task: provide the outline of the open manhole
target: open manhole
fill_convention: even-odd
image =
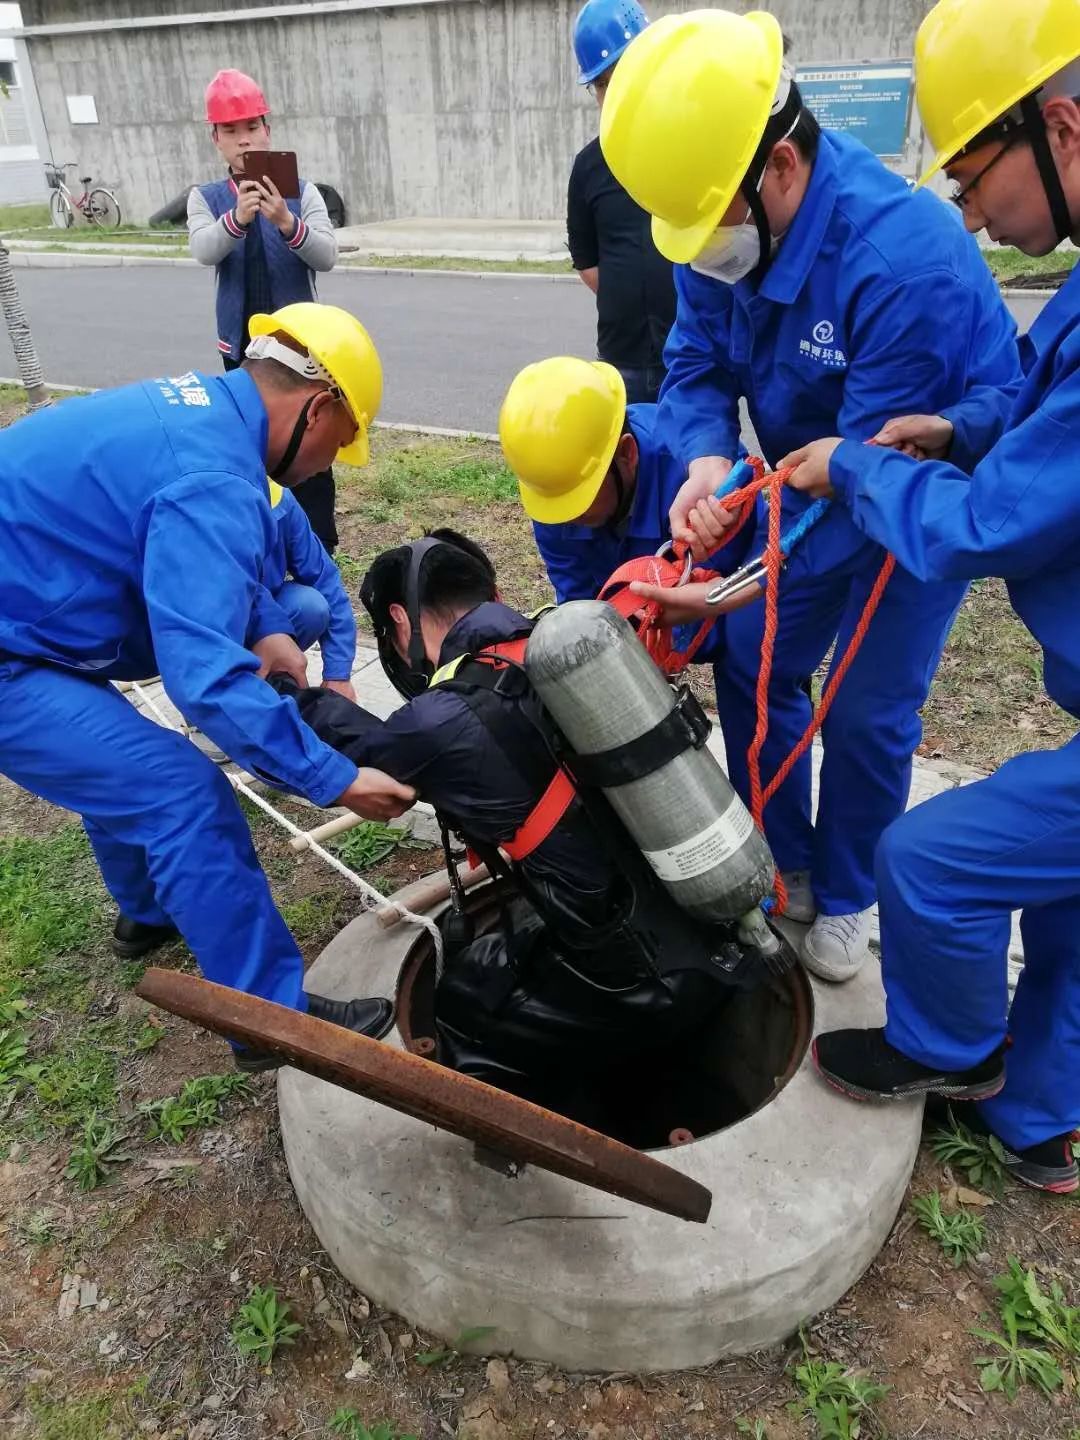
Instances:
[[[671,1045],[620,1067],[582,1068],[577,1084],[566,1087],[564,1065],[558,1086],[531,1092],[528,1098],[640,1150],[655,1150],[692,1143],[738,1123],[773,1100],[798,1070],[813,1034],[812,988],[799,966],[751,990],[728,990],[702,1022]],[[397,1026],[406,1049],[430,1059],[438,1059],[434,1018],[434,949],[430,935],[424,931],[409,948],[400,971],[397,992]],[[464,901],[479,936],[497,929],[503,916],[499,882],[469,892]]]

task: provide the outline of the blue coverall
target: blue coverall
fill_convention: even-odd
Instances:
[[[865,442],[891,417],[936,411],[961,399],[970,385],[1008,386],[1020,380],[1014,326],[977,247],[951,212],[931,193],[913,193],[856,140],[825,131],[804,200],[761,284],[750,278],[733,287],[677,266],[678,316],[666,353],[669,371],[659,405],[660,433],[685,466],[702,455],[735,457],[739,440],[739,398],[745,398],[766,459],[773,464],[799,445],[830,433]],[[898,569],[826,723],[817,828],[811,824],[811,761],[808,753],[765,811],[767,835],[782,870],[810,869],[818,908],[823,914],[852,914],[874,903],[873,857],[878,838],[906,804],[912,755],[922,735],[919,714],[964,590],[963,580],[925,584]],[[774,775],[812,716],[801,682],[819,666],[833,641],[844,650],[882,563],[885,552],[860,534],[839,506],[804,541],[783,577],[763,777]],[[753,733],[764,607],[755,603],[727,617],[727,657],[715,677],[731,778],[745,800],[750,796],[745,756]],[[785,524],[792,522],[808,502],[788,490],[784,499]],[[754,543],[759,551],[766,541],[763,524]]]
[[[889,1043],[917,1061],[952,1071],[975,1065],[1011,1034],[1005,1090],[980,1107],[988,1124],[1009,1146],[1021,1150],[1067,1133],[1080,1123],[1080,738],[1057,750],[1018,755],[985,780],[938,796],[897,821],[882,838],[877,861]],[[897,453],[841,445],[831,462],[831,483],[860,530],[893,550],[911,573],[932,581],[1004,576],[1014,609],[1043,649],[1045,687],[1053,700],[1080,719],[1080,497],[1075,480],[1080,440],[1080,276],[1078,271],[1046,309],[1020,346],[1027,378],[1017,401],[988,389],[946,413],[957,429],[949,463],[917,463]],[[1011,911],[1021,908],[1025,966],[1010,1013],[1006,991]]]
[[[324,679],[349,681],[355,657],[357,630],[352,608],[338,568],[312,530],[310,521],[291,491],[282,491],[273,508],[277,538],[265,560],[262,582],[291,623],[287,626],[303,651],[318,641],[321,647]]]
[[[657,431],[657,407],[649,403],[628,406],[625,422],[638,444],[638,468],[630,513],[623,525],[590,527],[577,524],[533,524],[534,536],[558,602],[595,598],[612,574],[628,560],[653,555],[670,536],[669,510],[685,478],[685,468],[662,443]],[[753,536],[752,522],[721,551],[724,574],[736,569],[747,555]],[[724,625],[718,623],[697,655],[702,662],[714,659],[723,649]],[[697,626],[684,627],[687,640],[697,630]]]
[[[123,914],[141,923],[177,926],[209,979],[303,1008],[301,956],[275,905],[226,777],[187,740],[143,717],[108,681],[159,675],[182,713],[247,769],[322,806],[335,800],[355,779],[357,766],[321,742],[300,720],[296,707],[257,677],[258,661],[244,643],[280,629],[280,611],[261,583],[264,559],[275,538],[266,477],[267,413],[252,379],[240,370],[220,378],[193,373],[108,391],[32,415],[0,433],[0,769],[25,789],[81,815],[107,885]]]

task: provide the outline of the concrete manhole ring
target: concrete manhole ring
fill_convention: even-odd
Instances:
[[[802,1321],[836,1302],[874,1259],[888,1235],[912,1172],[921,1132],[921,1105],[858,1106],[827,1090],[805,1056],[790,1080],[768,1104],[729,1128],[656,1156],[707,1186],[714,1197],[710,1220],[701,1226],[665,1217],[531,1166],[512,1179],[476,1162],[472,1144],[294,1069],[278,1072],[280,1119],[286,1157],[301,1206],[337,1267],[364,1294],[424,1329],[449,1338],[474,1325],[495,1326],[484,1347],[580,1370],[646,1371],[688,1368],[776,1343],[791,1334]],[[329,945],[308,973],[307,988],[330,996],[393,994],[418,932],[404,923],[386,931],[370,913],[357,917]],[[871,961],[857,978],[841,988],[814,984],[814,1030],[881,1022],[883,1006],[878,966]]]

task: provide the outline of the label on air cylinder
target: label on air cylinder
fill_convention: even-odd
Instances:
[[[643,851],[644,857],[660,879],[668,882],[692,879],[706,873],[727,860],[742,847],[754,829],[753,819],[737,796],[733,796],[728,808],[705,829],[680,844],[656,851]]]

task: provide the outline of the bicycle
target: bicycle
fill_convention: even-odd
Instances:
[[[65,172],[76,167],[77,162],[66,162],[60,165],[49,163],[45,166],[47,180],[51,191],[49,205],[52,223],[56,228],[67,229],[74,225],[76,209],[86,220],[101,229],[117,229],[121,223],[121,211],[115,195],[108,189],[98,186],[90,189],[92,176],[79,177],[84,191],[76,198],[65,182]]]

